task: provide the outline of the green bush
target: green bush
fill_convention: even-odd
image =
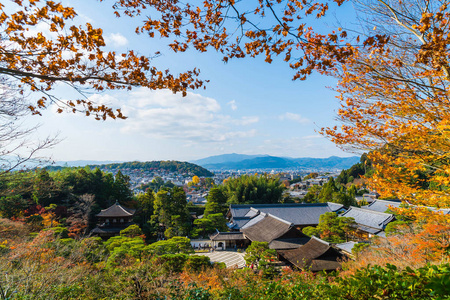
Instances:
[[[184,254],[164,254],[166,255],[157,256],[155,259],[155,263],[161,266],[164,272],[169,273],[178,273],[182,272],[185,266],[185,264],[188,258],[188,255]]]
[[[376,299],[450,299],[450,265],[434,266],[427,266],[414,270],[408,267],[403,270],[398,270],[396,266],[388,264],[386,267],[376,266],[371,266],[358,270],[355,275],[347,278],[337,277],[334,284],[323,284],[317,288],[325,293],[323,299],[347,299],[351,300]]]
[[[212,265],[209,257],[205,256],[192,255],[190,256],[189,256],[186,262],[185,268],[188,270],[192,271],[197,272],[204,270],[206,268],[210,268]]]

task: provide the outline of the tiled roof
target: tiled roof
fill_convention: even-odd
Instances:
[[[347,253],[351,254],[352,252],[353,247],[357,244],[357,242],[351,241],[343,243],[337,244],[336,243],[335,247]]]
[[[291,250],[279,250],[278,253],[292,264],[301,269],[307,268],[314,272],[316,271],[329,270],[337,270],[341,265],[338,261],[343,256],[338,251],[331,247],[329,243],[315,237],[312,237],[306,244],[298,248]]]
[[[376,211],[380,212],[384,212],[391,206],[398,208],[403,203],[399,200],[383,200],[377,199],[369,205],[365,206],[362,207],[362,208]],[[410,205],[409,207],[425,208],[435,212],[441,212],[446,215],[446,214],[450,214],[450,209],[448,208],[439,208],[424,206]]]
[[[262,220],[255,224],[242,230],[242,231],[247,238],[252,241],[269,242],[282,236],[290,230],[293,226],[293,224],[271,215],[267,214]]]
[[[117,201],[115,204],[106,209],[102,210],[101,211],[100,213],[95,216],[99,217],[129,217],[134,215],[135,211],[135,210],[122,207]]]
[[[282,239],[284,238],[276,239],[274,240],[269,243],[269,248],[272,249],[278,250],[293,249],[297,248],[307,243],[310,239],[309,237],[299,237],[301,238],[296,238]]]
[[[344,207],[342,205],[334,203],[305,203],[303,204],[259,204],[237,205],[230,205],[230,209],[229,212],[231,216],[230,221],[230,228],[237,229],[243,228],[244,225],[253,218],[257,217],[258,213],[264,213],[281,218],[296,225],[318,225],[320,216],[321,215],[327,212],[336,211]]]
[[[397,208],[402,204],[400,200],[390,201],[377,199],[370,204],[366,206],[361,207],[365,209],[381,212],[384,212],[389,209],[389,205],[390,206]]]
[[[241,230],[254,225],[255,224],[264,219],[267,214],[263,213],[262,213],[258,215],[249,220],[249,221],[239,228],[241,229]]]
[[[394,215],[360,208],[355,207],[351,206],[341,217],[351,217],[355,219],[355,221],[362,230],[369,232],[367,227],[371,228],[371,230],[376,229],[379,231],[369,233],[375,233],[380,231],[384,229],[387,224],[395,219]]]
[[[244,240],[245,238],[242,232],[218,232],[210,237],[211,240],[216,241],[235,240]]]

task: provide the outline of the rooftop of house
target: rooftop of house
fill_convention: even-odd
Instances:
[[[315,237],[312,237],[306,244],[295,249],[289,250],[279,250],[278,253],[292,264],[301,269],[307,268],[314,272],[326,270],[335,270],[341,267],[341,263],[339,261],[342,256],[336,249],[332,248],[330,244],[322,240]]]
[[[277,238],[281,237],[289,231],[293,226],[293,224],[277,217],[269,214],[264,214],[264,217],[258,222],[252,225],[241,230],[248,239],[252,241],[266,242],[270,242]]]
[[[351,206],[345,213],[340,216],[345,217],[350,217],[354,218],[356,223],[358,224],[358,228],[364,231],[374,234],[384,229],[387,224],[395,219],[394,215],[361,208]]]
[[[210,240],[217,241],[236,240],[244,240],[245,238],[242,232],[218,232],[210,236]]]
[[[388,210],[390,206],[397,208],[402,204],[400,200],[392,200],[392,201],[376,199],[370,204],[362,207],[362,208],[375,211],[382,212],[386,212],[386,210]]]
[[[344,253],[352,254],[352,251],[353,247],[359,242],[352,241],[348,241],[350,242],[339,243],[341,244],[336,244],[335,247],[340,250],[346,252]]]
[[[305,203],[299,204],[293,203],[295,204],[250,204],[236,205],[234,204],[230,205],[228,216],[230,219],[229,227],[237,230],[242,228],[254,218],[258,217],[262,213],[264,213],[281,218],[297,226],[302,225],[318,225],[320,216],[321,215],[327,212],[334,212],[343,208],[343,205],[334,203]]]

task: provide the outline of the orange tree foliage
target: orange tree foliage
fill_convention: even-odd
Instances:
[[[353,46],[346,40],[347,32],[340,30],[322,34],[307,25],[308,20],[322,18],[331,6],[339,6],[348,0],[248,0],[244,1],[234,0],[207,0],[195,3],[168,0],[164,1],[118,0],[114,4],[115,12],[118,17],[125,15],[131,17],[144,16],[143,25],[136,28],[137,33],[147,34],[151,37],[159,36],[169,38],[175,38],[169,46],[176,52],[184,52],[190,47],[201,52],[214,50],[222,54],[224,63],[233,58],[254,57],[261,55],[265,56],[265,62],[272,63],[274,56],[281,56],[295,72],[294,78],[303,80],[315,70],[322,73],[333,67],[336,62],[342,62],[353,54]],[[374,37],[366,43],[373,44],[379,42],[380,37]]]
[[[368,23],[381,25],[370,29],[381,35],[389,35],[385,43],[376,47],[355,49],[353,56],[337,68],[330,72],[339,79],[338,89],[341,106],[339,117],[343,124],[340,128],[323,128],[322,132],[343,148],[361,149],[370,152],[369,157],[375,168],[375,173],[369,180],[369,185],[384,197],[395,197],[413,204],[440,207],[450,207],[450,195],[448,189],[450,181],[450,166],[449,162],[450,146],[450,103],[449,94],[450,66],[448,66],[450,37],[449,21],[450,15],[447,1],[421,1],[362,1],[360,7],[369,19]]]
[[[130,88],[134,86],[141,86],[153,89],[167,89],[185,94],[188,88],[199,88],[203,83],[195,77],[200,73],[196,69],[174,76],[167,71],[161,71],[151,65],[152,57],[141,56],[133,51],[122,53],[105,51],[105,43],[102,29],[93,27],[89,22],[83,25],[76,24],[77,13],[73,8],[51,1],[27,0],[11,0],[7,7],[0,2],[0,28],[2,35],[0,46],[0,74],[14,81],[22,93],[29,91],[40,92],[43,96],[33,105],[28,108],[35,114],[40,114],[40,111],[51,103],[56,103],[60,105],[58,112],[62,112],[64,108],[72,112],[82,111],[87,115],[93,114],[96,119],[115,118],[124,118],[119,108],[116,112],[112,108],[101,105],[97,105],[85,97],[64,102],[51,93],[57,83],[64,83],[74,88],[82,94],[82,88],[90,88],[96,91]],[[46,25],[48,32],[35,32],[38,25]]]

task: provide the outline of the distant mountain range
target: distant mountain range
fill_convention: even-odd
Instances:
[[[344,157],[333,156],[328,158],[296,158],[280,157],[265,155],[246,155],[232,153],[234,154],[228,154],[213,156],[197,160],[191,162],[211,170],[237,170],[260,169],[346,169],[359,162],[360,156]]]
[[[197,169],[193,166],[189,166],[189,169],[196,170],[192,173],[206,174],[208,171],[202,169],[215,170],[238,170],[261,169],[313,169],[324,170],[347,169],[360,161],[360,156],[342,157],[332,156],[328,158],[297,158],[281,157],[265,155],[249,155],[232,153],[207,157],[202,159],[191,161],[189,162],[204,168]],[[55,162],[51,168],[59,169],[61,167],[77,167],[89,165],[91,166],[96,165],[108,168],[112,166],[121,168],[125,167],[140,168],[146,168],[151,166],[150,162],[145,163],[133,162],[124,163],[119,161],[105,161],[80,160],[76,161]],[[175,163],[179,166],[183,164],[179,162]],[[157,168],[163,166],[152,166],[152,168]],[[161,162],[152,162],[156,164]]]

